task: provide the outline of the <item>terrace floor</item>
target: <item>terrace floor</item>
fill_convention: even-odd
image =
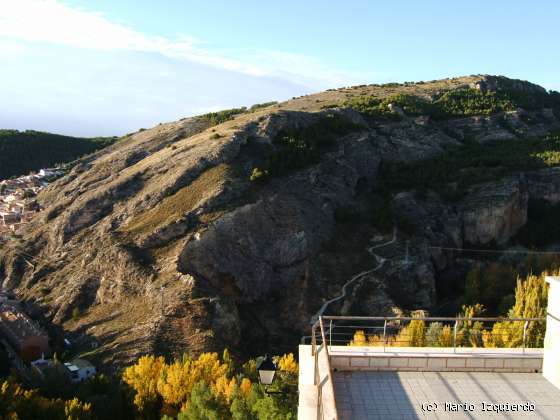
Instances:
[[[560,418],[560,391],[538,373],[459,372],[386,372],[364,371],[343,371],[334,373],[334,389],[338,413],[341,420],[380,419],[470,419],[489,418],[510,419],[525,418],[556,419]],[[521,404],[530,403],[534,404],[534,411],[505,411],[499,412],[483,411],[483,403],[490,404],[502,403]],[[470,403],[469,411],[462,410],[454,411],[446,403],[455,404]]]

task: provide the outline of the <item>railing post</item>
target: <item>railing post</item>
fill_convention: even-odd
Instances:
[[[456,342],[457,336],[458,322],[459,321],[455,320],[454,327],[453,344],[453,348],[454,354],[456,351]]]
[[[329,349],[332,345],[332,320],[330,320],[329,329]]]
[[[383,350],[385,353],[386,349],[386,333],[387,323],[387,319],[384,320],[383,335]]]
[[[315,323],[314,325],[313,323],[311,334],[311,343],[312,355],[314,355],[316,351],[316,329],[317,323]]]
[[[324,326],[322,316],[320,316],[319,319],[319,325],[321,336],[321,340],[322,344],[325,348],[328,356],[329,352],[326,340],[326,338],[324,330]]]
[[[525,353],[526,345],[527,331],[529,322],[527,319],[524,324],[523,333],[523,341],[522,345],[523,347],[522,351],[524,355]]]

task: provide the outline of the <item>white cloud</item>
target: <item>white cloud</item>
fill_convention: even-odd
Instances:
[[[341,73],[328,70],[317,61],[307,56],[275,51],[235,50],[224,52],[217,52],[202,48],[194,38],[185,35],[175,39],[158,36],[148,36],[132,28],[108,20],[103,14],[70,7],[53,0],[0,0],[0,36],[35,43],[45,43],[108,51],[122,50],[158,53],[176,59],[182,59],[254,76],[272,76],[286,78],[294,82],[318,88],[347,84],[357,79]]]

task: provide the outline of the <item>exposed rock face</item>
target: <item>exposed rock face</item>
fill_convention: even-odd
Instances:
[[[526,180],[522,177],[504,179],[498,182],[485,184],[477,188],[468,195],[460,205],[464,227],[464,238],[466,242],[473,244],[489,244],[492,240],[498,244],[505,244],[527,222],[527,207],[529,195]]]
[[[541,199],[549,202],[553,204],[556,204],[560,202],[560,168],[550,168],[539,171],[533,172],[527,174],[527,180],[530,198],[535,199]]]
[[[367,251],[372,236],[380,233],[368,222],[377,207],[380,165],[390,161],[408,162],[430,158],[469,139],[519,141],[523,136],[546,133],[559,125],[554,113],[534,111],[532,126],[524,122],[523,109],[506,115],[435,121],[423,117],[373,123],[349,108],[320,109],[322,101],[347,100],[337,92],[326,92],[325,96],[309,97],[279,105],[273,109],[244,114],[213,128],[201,117],[161,125],[133,135],[81,161],[69,174],[52,184],[40,198],[45,210],[42,217],[32,223],[20,243],[12,243],[0,258],[5,286],[16,289],[21,298],[34,302],[48,318],[87,340],[99,342],[111,361],[125,363],[145,352],[181,353],[217,349],[227,345],[239,351],[251,351],[255,340],[263,347],[279,343],[291,348],[297,341],[287,341],[307,332],[309,320],[325,301],[340,293],[340,288],[354,273],[373,269],[380,262]],[[458,203],[449,203],[435,193],[400,192],[389,199],[396,218],[407,220],[411,231],[400,230],[393,244],[375,251],[385,261],[381,269],[364,276],[333,309],[348,314],[388,315],[400,312],[399,307],[430,309],[436,302],[436,275],[450,265],[447,254],[431,246],[461,247],[465,244],[504,244],[526,223],[528,198],[542,198],[552,202],[560,202],[560,171],[553,169],[509,178],[475,187]],[[337,137],[332,145],[322,151],[319,160],[262,183],[249,181],[252,170],[266,160],[278,134],[312,126],[331,114],[358,126]],[[480,89],[492,90],[500,80],[480,79]],[[410,240],[410,262],[403,264],[406,241]],[[345,226],[340,219],[349,212],[356,220]],[[475,80],[450,81],[456,88]],[[74,309],[78,308],[82,318],[72,320]]]
[[[470,86],[483,92],[494,92],[504,85],[513,88],[518,92],[522,92],[530,96],[535,96],[541,94],[546,94],[546,89],[538,85],[524,81],[509,79],[501,76],[484,75],[481,78],[470,83]]]
[[[348,143],[325,158],[323,163],[310,170],[294,176],[290,181],[276,186],[271,194],[266,194],[258,201],[238,208],[219,219],[199,239],[188,243],[179,258],[179,270],[195,274],[212,282],[219,282],[213,286],[221,288],[220,282],[234,282],[238,300],[253,301],[264,298],[274,289],[290,287],[290,283],[304,275],[308,258],[318,251],[322,242],[326,241],[332,233],[334,209],[345,205],[352,200],[359,179],[373,180],[379,161],[369,140],[362,137]]]

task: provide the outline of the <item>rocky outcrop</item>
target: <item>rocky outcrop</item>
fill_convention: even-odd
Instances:
[[[502,245],[512,238],[527,221],[527,208],[529,195],[526,181],[523,176],[507,178],[497,182],[487,183],[474,189],[467,196],[459,205],[462,216],[465,243],[486,245],[492,242]]]
[[[216,220],[198,239],[188,242],[179,258],[178,270],[206,278],[214,287],[222,288],[224,283],[232,283],[236,292],[236,298],[243,302],[264,299],[271,291],[291,287],[291,283],[304,275],[308,259],[319,250],[321,244],[331,236],[334,223],[333,214],[335,209],[347,205],[353,198],[359,179],[372,184],[379,160],[370,141],[359,137],[345,140],[337,151],[329,154],[320,165],[296,175],[289,181],[275,186],[273,192],[254,203],[240,207]]]
[[[531,199],[544,200],[552,204],[556,204],[560,202],[560,168],[549,168],[538,171],[530,172],[526,175],[529,193]]]

